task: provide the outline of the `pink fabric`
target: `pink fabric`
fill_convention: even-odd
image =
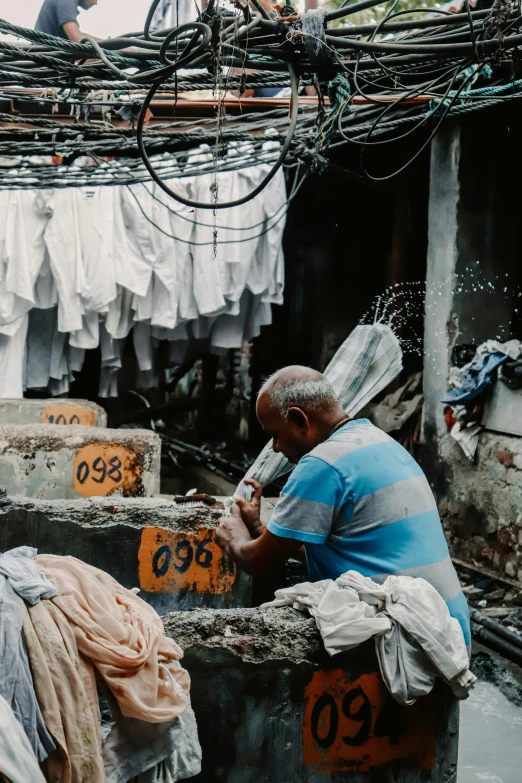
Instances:
[[[59,594],[52,599],[65,615],[71,624],[79,651],[92,662],[116,698],[123,715],[153,723],[171,721],[185,710],[189,703],[190,677],[178,662],[184,653],[175,641],[166,637],[161,619],[153,609],[133,592],[124,588],[108,574],[75,558],[41,554],[36,559],[37,566],[57,588]]]

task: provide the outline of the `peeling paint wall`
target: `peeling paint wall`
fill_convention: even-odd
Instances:
[[[380,675],[373,641],[331,657],[326,654],[313,620],[295,609],[270,607],[259,609],[200,610],[173,613],[163,618],[166,634],[176,640],[184,651],[183,665],[191,675],[191,700],[196,715],[203,754],[203,771],[192,780],[197,783],[348,783],[456,783],[459,704],[448,687],[439,682],[431,695],[418,700],[414,706],[400,707],[387,692]]]
[[[497,150],[505,144],[506,152],[513,143],[507,126],[485,122],[479,139],[475,125],[468,123],[450,126],[432,142],[428,260],[425,332],[424,407],[422,461],[436,494],[447,537],[453,554],[467,560],[476,560],[522,582],[522,438],[483,431],[480,436],[475,462],[471,463],[447,431],[441,399],[446,391],[452,349],[455,343],[480,343],[489,338],[519,336],[511,332],[513,312],[511,294],[519,264],[517,207],[512,195],[519,172],[513,167],[501,166]],[[482,290],[472,291],[469,269],[485,284],[509,276],[508,290],[492,294]],[[457,276],[468,281],[459,287]]]
[[[11,495],[49,499],[115,495],[147,497],[159,493],[160,439],[156,434],[146,430],[109,429],[78,425],[36,424],[21,425],[0,425],[0,484]]]

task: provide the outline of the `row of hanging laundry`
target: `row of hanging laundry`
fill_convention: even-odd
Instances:
[[[105,186],[97,185],[49,190],[1,190],[0,200],[0,367],[9,367],[9,372],[0,373],[0,397],[21,397],[25,389],[45,389],[52,395],[67,394],[74,372],[81,371],[86,350],[101,347],[102,363],[99,396],[117,396],[117,379],[124,344],[132,329],[142,389],[155,385],[154,356],[156,341],[170,340],[173,364],[181,359],[188,343],[199,341],[205,350],[222,353],[259,334],[261,326],[271,324],[271,305],[283,302],[284,270],[282,240],[287,208],[285,179],[281,169],[261,193],[240,207],[213,210],[188,207],[170,198],[155,182]],[[200,202],[226,202],[246,196],[262,181],[273,165],[274,153],[255,165],[217,173],[213,171],[211,151],[203,146],[189,154],[191,172],[200,160],[204,173],[169,178],[165,183],[185,198]]]

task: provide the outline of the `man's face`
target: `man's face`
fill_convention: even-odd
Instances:
[[[98,0],[79,0],[78,4],[85,10],[88,10],[94,6],[97,5]]]
[[[316,443],[312,441],[310,428],[306,422],[293,417],[285,419],[271,406],[265,394],[260,396],[257,406],[257,416],[264,430],[272,439],[272,448],[277,453],[282,453],[291,463],[295,464],[315,447]]]

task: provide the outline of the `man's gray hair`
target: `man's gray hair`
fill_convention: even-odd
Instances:
[[[267,379],[261,387],[258,396],[263,393],[267,394],[271,404],[282,417],[287,419],[289,409],[295,407],[303,409],[328,411],[338,400],[335,390],[327,378],[317,373],[317,377],[306,379],[301,379],[285,376],[284,371],[278,371]]]

